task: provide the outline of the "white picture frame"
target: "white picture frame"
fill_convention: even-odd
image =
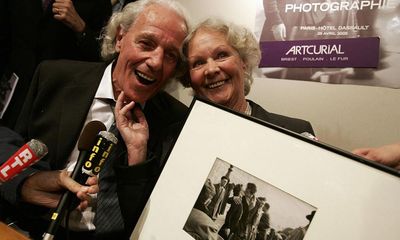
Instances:
[[[314,217],[304,238],[306,240],[328,240],[347,239],[374,240],[378,239],[393,240],[400,239],[399,225],[400,221],[400,173],[394,170],[358,157],[352,154],[256,119],[237,113],[201,99],[194,99],[186,122],[169,156],[163,171],[152,193],[145,209],[130,239],[157,240],[173,239],[186,240],[195,239],[182,229],[216,160],[221,159],[236,167],[313,206],[317,209]]]

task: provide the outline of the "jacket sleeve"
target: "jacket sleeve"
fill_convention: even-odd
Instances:
[[[4,163],[7,159],[19,149],[24,143],[24,141],[22,137],[17,133],[6,127],[0,126],[0,164]]]
[[[115,171],[117,179],[117,193],[121,211],[125,226],[125,233],[128,237],[133,230],[149,198],[161,171],[159,164],[154,155],[149,154],[147,161],[145,163],[133,166],[129,166],[119,161],[118,162],[115,167]]]
[[[17,123],[15,130],[20,134],[20,136],[16,133],[11,134],[10,132],[6,133],[10,138],[7,143],[2,144],[8,144],[9,147],[16,150],[21,146],[27,141],[28,131],[28,124],[31,118],[31,114],[37,90],[37,86],[39,81],[39,70],[37,70],[33,79],[30,90],[27,96],[19,117]],[[42,160],[41,160],[32,166],[27,168],[21,173],[9,181],[5,183],[1,186],[1,194],[3,198],[13,205],[16,205],[21,202],[20,195],[20,188],[25,179],[40,169],[49,169],[48,163]],[[13,154],[11,152],[10,156]]]

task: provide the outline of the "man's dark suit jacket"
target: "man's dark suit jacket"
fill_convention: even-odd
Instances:
[[[310,123],[307,121],[301,119],[293,118],[269,112],[264,109],[259,105],[253,102],[254,101],[246,100],[249,102],[252,109],[252,113],[251,116],[268,122],[281,127],[292,131],[300,134],[304,132],[307,132],[314,135],[314,132],[312,127]]]
[[[78,139],[89,109],[105,69],[108,63],[100,63],[80,62],[65,60],[45,61],[39,65],[18,122],[16,130],[27,139],[35,138],[39,139],[49,147],[49,154],[37,164],[26,171],[8,184],[4,191],[8,201],[17,206],[18,200],[18,187],[27,175],[38,170],[52,170],[64,168],[68,157]],[[149,127],[149,134],[148,151],[152,158],[145,163],[134,167],[127,167],[124,163],[126,156],[119,153],[120,159],[116,159],[118,184],[122,185],[118,189],[120,197],[129,197],[121,202],[121,208],[125,218],[127,229],[131,230],[136,222],[148,198],[162,168],[163,164],[160,155],[164,156],[169,146],[177,135],[177,131],[169,132],[170,126],[179,130],[180,122],[185,119],[187,112],[187,107],[163,91],[146,102],[144,111]],[[122,146],[124,152],[124,144],[122,140],[117,144]]]
[[[0,164],[4,163],[11,156],[24,144],[23,138],[18,134],[10,129],[0,125]]]

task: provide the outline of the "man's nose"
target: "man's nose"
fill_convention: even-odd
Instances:
[[[162,48],[158,47],[158,48],[151,52],[149,57],[147,61],[148,66],[154,71],[158,71],[158,70],[162,69],[164,57],[164,52]]]

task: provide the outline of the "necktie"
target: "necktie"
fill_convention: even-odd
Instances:
[[[97,208],[94,223],[96,227],[96,235],[106,235],[113,232],[119,232],[123,231],[124,227],[124,223],[122,218],[121,211],[119,205],[117,193],[116,176],[113,167],[113,163],[118,155],[118,143],[117,145],[102,169],[99,174],[99,192],[97,196]],[[117,136],[118,135],[118,131],[114,123],[109,131],[113,133]]]

